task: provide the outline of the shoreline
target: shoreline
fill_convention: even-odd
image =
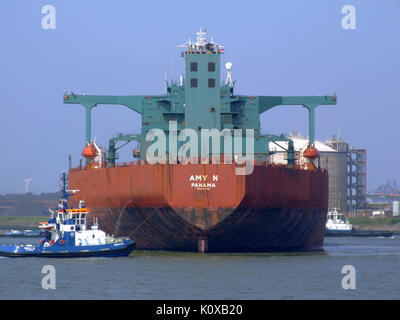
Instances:
[[[38,229],[39,222],[43,221],[47,221],[47,217],[43,216],[0,216],[0,233],[3,231],[13,229],[17,230],[21,230],[32,229],[30,230]],[[362,221],[352,222],[351,220],[350,223],[352,223],[354,229],[358,231],[389,231],[396,235],[400,235],[400,220],[386,219],[384,221],[380,221],[376,219],[362,219]],[[358,218],[353,220],[359,220]]]
[[[17,230],[26,230],[28,229],[33,230],[38,229],[39,222],[46,221],[48,220],[48,218],[44,216],[0,216],[0,234],[2,230],[3,231],[12,229]]]
[[[393,225],[353,225],[353,228],[358,231],[389,231],[393,233],[395,235],[400,235],[400,223]]]

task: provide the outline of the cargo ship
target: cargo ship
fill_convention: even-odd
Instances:
[[[322,249],[328,208],[328,172],[320,167],[314,141],[315,110],[319,105],[336,105],[336,94],[321,96],[267,96],[237,95],[234,91],[235,83],[232,79],[232,63],[226,62],[226,78],[221,82],[221,56],[226,51],[223,46],[208,38],[205,30],[200,29],[194,42],[190,40],[179,46],[185,66],[184,75],[169,84],[165,79],[165,93],[155,96],[147,95],[113,96],[64,93],[63,100],[65,104],[80,104],[86,110],[86,145],[82,152],[86,163],[69,169],[69,188],[80,191],[70,201],[84,200],[105,232],[118,236],[127,236],[135,240],[137,250],[160,250],[214,252],[258,252],[318,250]],[[295,159],[293,142],[285,136],[262,134],[260,128],[260,114],[280,105],[301,106],[307,109],[309,114],[309,143],[299,159]],[[91,138],[91,113],[93,108],[103,104],[122,104],[142,116],[141,132],[134,134],[119,134],[110,138],[108,148],[101,148]],[[278,144],[283,141],[287,142],[287,165],[278,165],[271,162],[271,144]],[[140,147],[132,151],[132,162],[118,162],[118,149],[133,141]],[[207,136],[211,131],[217,134]]]

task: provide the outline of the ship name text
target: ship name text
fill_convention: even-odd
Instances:
[[[195,188],[198,190],[208,190],[212,188],[215,188],[216,186],[215,182],[219,181],[218,180],[218,175],[212,175],[212,182],[207,182],[207,179],[208,175],[191,175],[189,179],[189,180],[191,183],[191,188]]]

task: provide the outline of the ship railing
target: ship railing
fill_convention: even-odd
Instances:
[[[317,167],[304,164],[300,164],[296,161],[293,169],[300,170],[327,172],[327,169],[323,168],[317,168]],[[288,167],[288,165],[286,164],[274,162],[257,160],[255,159],[253,164],[256,166],[279,167]],[[115,167],[138,166],[149,165],[153,165],[144,160],[139,160],[137,161],[115,163]],[[76,167],[69,170],[73,172],[84,170],[96,170],[95,168],[85,167]],[[233,162],[237,167],[245,167],[245,163],[240,165]],[[171,164],[167,161],[157,164],[160,165]],[[201,158],[199,158],[196,164],[201,164]],[[218,163],[222,165],[225,164],[223,160]],[[209,164],[213,164],[213,160],[209,160]],[[189,163],[194,163],[193,159],[190,160]],[[178,164],[174,162],[173,164]]]

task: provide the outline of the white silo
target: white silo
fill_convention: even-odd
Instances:
[[[337,151],[328,145],[317,140],[315,140],[315,148],[319,151],[320,167],[328,169],[329,179],[329,198],[328,202],[329,208],[337,208],[344,213],[347,209],[347,152]],[[287,154],[283,148],[287,148],[287,142],[280,141],[278,146],[270,141],[269,147],[270,151],[275,151],[276,153],[271,156],[270,161],[275,163],[286,164]],[[302,136],[298,132],[289,134],[289,138],[293,140],[296,159],[301,159],[301,154],[305,149],[309,142],[308,137]]]
[[[400,214],[400,201],[394,201],[393,204],[393,216],[399,216]]]

